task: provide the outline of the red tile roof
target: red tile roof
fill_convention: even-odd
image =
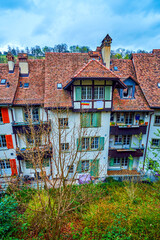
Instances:
[[[0,64],[0,80],[2,79],[6,79],[6,82],[9,82],[10,87],[7,88],[6,85],[1,85],[0,83],[0,104],[12,104],[16,90],[18,84],[19,72],[19,67],[16,63],[15,66],[14,71],[13,73],[9,73],[8,64]]]
[[[91,60],[85,65],[84,66],[81,70],[74,75],[74,78],[94,77],[105,78],[119,78],[119,76],[118,76],[107,68],[97,60],[91,59],[93,60]]]
[[[76,71],[78,71],[83,67],[84,63],[86,63],[89,61],[90,57],[87,53],[46,53],[45,66],[45,91],[44,106],[47,107],[72,107],[72,104],[71,95],[69,91],[62,89],[57,89],[57,83],[62,83],[62,87],[63,87],[69,83],[74,75]]]
[[[27,77],[21,77],[19,78],[19,82],[15,96],[14,103],[15,105],[32,104],[43,104],[44,102],[45,81],[45,60],[43,59],[39,60],[38,59],[34,60],[28,60],[29,68],[29,76]],[[24,83],[29,83],[29,87],[28,88],[24,88]],[[20,83],[21,80],[23,87],[19,87]]]
[[[135,81],[138,85],[135,86],[135,94],[134,99],[121,99],[117,89],[114,90],[113,95],[113,106],[112,110],[115,111],[148,111],[150,110],[149,106],[137,81],[132,60],[126,59],[112,59],[111,62],[111,68],[113,71],[115,66],[116,68],[117,66],[118,70],[113,72],[121,78],[122,82],[123,81],[130,77]]]
[[[160,51],[158,48],[157,50],[153,50],[153,52],[151,53],[133,54],[133,60],[137,79],[143,92],[145,97],[149,104],[152,108],[156,107],[160,108],[160,88],[158,88],[157,84],[160,83]]]

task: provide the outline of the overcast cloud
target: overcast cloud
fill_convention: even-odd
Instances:
[[[52,47],[56,44],[61,43],[65,43],[69,46],[74,44],[90,46],[93,50],[100,44],[102,40],[108,32],[113,39],[112,46],[113,50],[119,47],[135,50],[139,49],[151,50],[154,48],[160,48],[160,0],[151,0],[0,0],[0,50],[9,45],[22,47],[40,45],[41,47],[46,45]]]

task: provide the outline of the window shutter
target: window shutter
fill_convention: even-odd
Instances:
[[[129,162],[129,170],[133,170],[133,159],[130,159]]]
[[[7,135],[5,136],[6,138],[6,142],[8,150],[9,149],[13,149],[13,146],[12,135]]]
[[[2,117],[3,121],[3,123],[9,123],[10,122],[9,119],[8,108],[1,108]]]
[[[77,101],[81,101],[81,87],[80,86],[76,86],[75,89],[75,100]]]
[[[105,86],[105,100],[111,100],[111,86]]]
[[[82,143],[81,139],[77,139],[77,151],[81,151],[82,149]]]
[[[82,172],[82,161],[79,161],[77,168],[77,172],[80,173]]]
[[[18,175],[16,163],[16,160],[14,159],[10,159],[11,173],[12,176],[17,175]]]
[[[110,166],[114,166],[114,158],[110,158],[109,165]]]
[[[101,125],[101,113],[99,112],[97,113],[93,113],[93,126],[96,127],[100,127]]]
[[[89,113],[82,113],[81,116],[82,116],[81,118],[82,122],[81,120],[81,126],[84,127],[91,127],[91,114]]]
[[[102,150],[104,150],[104,137],[100,137],[99,140],[99,148],[100,152]]]
[[[91,176],[98,177],[99,175],[99,159],[94,159],[96,160],[90,160],[90,174]]]

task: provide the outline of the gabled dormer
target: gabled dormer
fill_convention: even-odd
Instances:
[[[126,89],[120,89],[120,95],[121,99],[134,99],[135,97],[135,86],[139,84],[138,83],[135,79],[130,76],[128,78],[123,81],[127,87]]]
[[[117,87],[118,88],[125,88],[125,84],[120,80],[118,76],[117,76],[98,61],[99,60],[92,59],[81,69],[73,76],[72,81],[69,82],[64,88],[64,89],[69,90],[72,92],[72,101],[73,109],[76,111],[86,110],[91,111],[98,111],[96,110],[103,111],[110,111],[112,106],[112,96],[113,88]]]

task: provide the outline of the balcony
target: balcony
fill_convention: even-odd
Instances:
[[[131,155],[133,157],[142,157],[143,155],[144,148],[132,148],[126,149],[128,148],[123,148],[121,149],[109,149],[109,157],[115,158],[128,157]]]
[[[13,132],[15,134],[22,134],[28,132],[30,132],[33,127],[35,131],[48,131],[46,130],[50,131],[51,129],[51,122],[49,121],[43,121],[37,122],[39,121],[33,122],[14,122],[16,121],[12,122]]]
[[[144,134],[146,134],[147,129],[147,125],[113,125],[115,126],[111,125],[110,128],[110,135],[137,135],[141,133]]]
[[[52,153],[52,148],[51,144],[47,144],[49,145],[43,145],[38,147],[24,148],[21,149],[19,148],[16,149],[17,160],[23,160],[27,159],[28,161],[28,159],[33,157],[33,155],[35,156],[39,154],[43,154],[42,156],[45,158],[51,157]]]

